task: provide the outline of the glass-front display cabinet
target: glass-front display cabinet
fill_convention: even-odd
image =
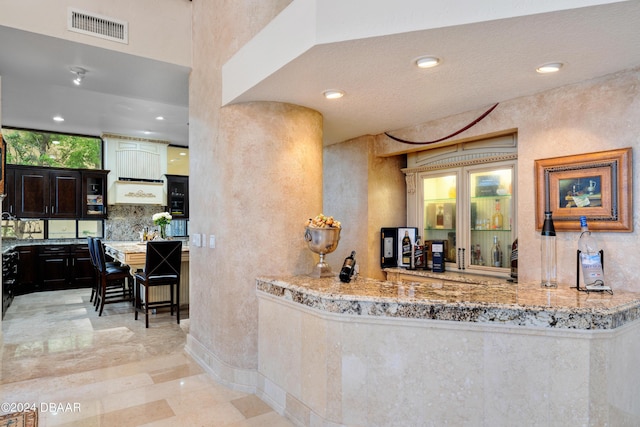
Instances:
[[[515,138],[503,138],[493,142],[498,145],[499,152],[487,141],[474,145],[469,143],[409,155],[408,165],[414,164],[403,171],[407,176],[408,226],[416,226],[420,231],[421,239],[430,247],[433,242],[442,241],[444,245],[444,255],[447,270],[463,270],[471,272],[490,274],[509,274],[511,245],[516,237],[516,178],[517,154],[515,150]]]
[[[87,170],[82,172],[82,218],[107,218],[106,184],[108,171],[96,170]]]

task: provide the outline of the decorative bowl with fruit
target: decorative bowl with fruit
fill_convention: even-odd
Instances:
[[[335,275],[332,271],[330,266],[324,259],[325,255],[332,252],[337,248],[340,237],[341,223],[330,216],[319,214],[314,218],[307,221],[306,225],[305,236],[309,249],[313,252],[319,254],[320,259],[310,274],[313,277],[330,277]]]

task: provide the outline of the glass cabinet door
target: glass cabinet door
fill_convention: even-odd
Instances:
[[[513,169],[509,167],[486,170],[469,171],[468,176],[470,202],[469,209],[469,227],[470,233],[468,263],[472,266],[484,266],[496,268],[506,268],[510,266],[510,249],[513,238],[512,229],[514,222],[512,212],[513,203],[512,198],[512,189]]]
[[[107,171],[90,170],[92,171],[82,171],[82,180],[83,196],[82,205],[83,209],[82,216],[84,218],[106,218],[107,214],[106,185]]]
[[[445,249],[445,261],[450,262],[456,262],[456,236],[457,204],[456,199],[458,178],[456,173],[439,176],[427,177],[422,178],[423,204],[423,241],[429,243],[433,241],[444,241]]]

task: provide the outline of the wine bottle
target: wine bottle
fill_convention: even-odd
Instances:
[[[549,211],[545,212],[545,217],[541,234],[542,238],[541,247],[541,286],[550,288],[554,288],[558,287],[557,278],[556,237],[556,234],[552,217],[552,212]]]
[[[402,262],[405,266],[409,266],[411,263],[411,251],[412,253],[411,247],[412,245],[411,240],[409,236],[408,231],[405,231],[405,234],[402,240]]]
[[[444,208],[442,205],[438,205],[440,206],[437,206],[436,219],[436,228],[444,228],[444,221],[445,223],[444,214]]]
[[[495,202],[494,208],[494,212],[492,216],[492,228],[495,229],[503,229],[503,216],[500,210],[500,203],[499,199],[496,199]]]
[[[346,257],[343,263],[339,276],[339,280],[345,283],[349,283],[355,271],[355,267],[356,263],[355,256],[356,252],[352,251],[350,255]]]
[[[518,260],[518,241],[517,237],[516,237],[512,245],[511,251],[510,262],[511,271],[510,274],[511,279],[515,282],[517,282],[518,272],[517,274],[518,266],[517,268]]]
[[[600,251],[595,239],[592,235],[588,228],[586,216],[580,216],[581,232],[578,243],[578,247],[580,251],[580,260],[583,276],[583,281],[587,290],[598,290],[611,289],[604,286],[604,275]]]
[[[501,267],[502,265],[502,251],[497,236],[494,236],[494,240],[493,245],[491,249],[491,258],[492,266],[497,267]]]
[[[416,242],[414,248],[414,269],[423,269],[425,266],[425,255],[424,246],[420,242],[420,236],[416,236]]]

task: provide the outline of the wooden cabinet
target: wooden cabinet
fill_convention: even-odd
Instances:
[[[445,151],[431,150],[409,154],[407,158],[407,168],[403,169],[408,183],[413,184],[407,186],[407,225],[418,227],[422,242],[437,242],[444,242],[447,270],[465,270],[465,273],[475,273],[501,276],[510,274],[510,247],[517,234],[516,190],[517,176],[517,155],[515,135],[506,135],[488,140],[447,147]]]
[[[71,248],[70,260],[71,258],[70,283],[69,281],[70,287],[76,288],[83,287],[92,287],[95,282],[95,271],[90,256],[88,245],[73,245]]]
[[[109,171],[103,170],[90,170],[62,169],[24,166],[8,165],[6,169],[6,197],[3,203],[3,212],[7,212],[19,218],[38,218],[42,219],[61,218],[81,218],[104,219],[107,215],[106,182]]]
[[[18,246],[16,249],[18,253],[18,271],[16,283],[14,290],[15,295],[27,294],[37,290],[39,278],[37,266],[38,248],[37,246]]]
[[[15,170],[11,168],[5,168],[5,187],[4,191],[5,197],[2,202],[2,212],[7,212],[12,215],[16,215],[15,196]]]
[[[108,171],[102,170],[92,170],[90,171],[82,171],[82,218],[107,218],[107,197],[106,186]]]
[[[81,176],[79,172],[74,170],[52,169],[33,167],[15,167],[14,171],[15,177],[15,198],[16,210],[15,215],[20,218],[76,218],[80,211],[79,197],[81,186]]]
[[[40,291],[92,287],[95,282],[95,273],[91,261],[87,244],[73,244],[71,245],[47,245],[17,246],[18,258],[18,270],[16,283],[14,287],[14,294],[24,294],[36,291]]]
[[[2,254],[2,316],[3,318],[14,297],[14,289],[16,284],[18,260],[18,253],[14,250],[8,250]]]
[[[189,218],[189,187],[188,183],[189,177],[181,175],[166,175],[167,181],[167,202],[169,213],[175,218]]]
[[[87,287],[91,287],[95,279],[95,275],[91,261],[87,245],[44,245],[39,248],[38,263],[38,270],[40,274],[39,289],[44,290],[54,290]]]
[[[38,266],[38,270],[40,274],[40,286],[41,290],[52,290],[63,289],[67,287],[69,275],[70,249],[68,245],[49,245],[39,247]]]

